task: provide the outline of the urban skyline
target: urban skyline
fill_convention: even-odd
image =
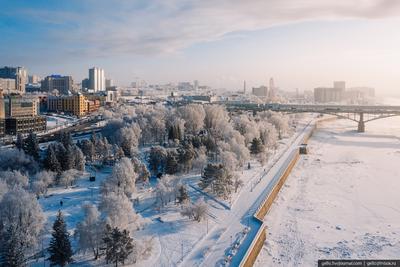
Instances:
[[[299,89],[311,89],[334,80],[345,80],[351,83],[375,87],[378,94],[397,94],[400,83],[395,70],[400,68],[399,38],[396,33],[400,22],[398,16],[399,4],[394,1],[363,1],[360,9],[360,1],[325,1],[321,3],[313,1],[305,3],[298,1],[256,1],[249,4],[222,1],[214,2],[165,3],[158,1],[110,4],[104,1],[70,1],[66,3],[54,3],[46,1],[20,1],[3,3],[0,21],[0,31],[5,38],[0,46],[3,65],[23,65],[32,73],[44,76],[54,73],[73,76],[76,81],[83,80],[90,66],[100,66],[120,85],[128,85],[138,77],[151,83],[162,83],[199,80],[216,88],[240,89],[245,79],[249,88],[268,83],[269,77],[274,77],[281,88],[290,90]]]

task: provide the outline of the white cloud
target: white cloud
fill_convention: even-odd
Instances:
[[[362,18],[375,19],[400,15],[400,1],[394,0],[260,0],[208,0],[198,1],[157,0],[142,1],[146,3],[141,6],[137,2],[125,1],[105,1],[93,0],[85,3],[84,9],[72,12],[48,10],[24,10],[20,13],[50,25],[48,35],[49,40],[64,47],[68,47],[67,52],[73,54],[95,56],[105,56],[117,54],[149,54],[171,52],[176,51],[196,43],[216,40],[232,32],[249,31],[267,28],[276,25],[306,20]]]

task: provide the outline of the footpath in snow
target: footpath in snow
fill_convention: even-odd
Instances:
[[[400,254],[400,196],[399,192],[400,184],[398,165],[400,161],[400,117],[395,117],[367,123],[365,133],[356,132],[354,122],[343,120],[324,123],[309,141],[309,154],[301,157],[297,165],[288,178],[266,219],[268,229],[266,242],[256,262],[256,266],[316,266],[317,259],[347,259],[351,258],[362,259],[385,259],[398,258]]]

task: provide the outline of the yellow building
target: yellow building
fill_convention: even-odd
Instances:
[[[75,94],[77,95],[67,96],[52,96],[48,97],[47,102],[47,107],[48,111],[69,113],[76,116],[80,117],[85,115],[88,111],[87,98],[81,94]]]

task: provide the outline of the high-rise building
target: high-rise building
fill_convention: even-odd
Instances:
[[[268,95],[268,88],[265,86],[261,86],[259,87],[253,87],[252,90],[253,95],[260,97],[267,97]]]
[[[91,89],[95,91],[95,92],[100,91],[104,91],[106,88],[105,80],[104,69],[94,67],[90,69],[89,70],[89,89]]]
[[[42,90],[51,93],[54,91],[52,90],[57,90],[59,94],[69,94],[73,89],[73,80],[71,76],[51,75],[52,76],[47,76],[43,81],[42,79],[41,86]]]
[[[20,94],[24,94],[25,92],[25,85],[27,82],[27,72],[25,68],[21,67],[2,67],[4,68],[0,68],[0,78],[9,79],[14,79],[15,81],[15,92]]]
[[[87,78],[86,78],[82,80],[81,88],[84,89],[89,89],[90,85],[89,79]]]
[[[112,79],[107,79],[106,78],[105,83],[106,88],[109,88],[114,86],[114,83]]]
[[[199,88],[199,84],[198,80],[194,80],[194,89],[196,92]]]

